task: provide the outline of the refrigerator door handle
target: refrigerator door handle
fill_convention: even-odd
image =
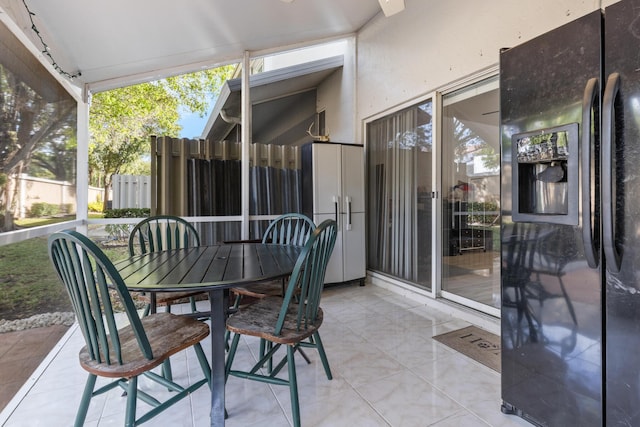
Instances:
[[[339,206],[340,200],[339,196],[333,196],[334,205],[335,211],[335,220],[338,227],[339,225]]]
[[[591,128],[593,123],[596,127],[600,124],[597,116],[594,121],[591,113],[595,104],[598,100],[599,86],[597,78],[592,78],[587,81],[584,93],[582,107],[581,163],[582,173],[582,228],[584,251],[588,265],[592,268],[597,268],[599,261],[598,256],[598,252],[593,239],[594,232],[593,228],[599,226],[596,224],[592,224],[591,185],[591,155],[592,139]]]
[[[618,273],[620,270],[621,262],[620,255],[615,245],[614,214],[616,198],[613,186],[614,173],[613,166],[614,155],[612,147],[615,140],[615,100],[620,88],[620,77],[619,73],[612,73],[608,78],[603,97],[602,126],[602,175],[601,179],[602,185],[602,190],[603,244],[607,270],[612,273]]]

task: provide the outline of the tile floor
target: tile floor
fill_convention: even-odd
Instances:
[[[302,425],[310,426],[531,426],[523,420],[500,413],[500,375],[431,339],[433,335],[467,326],[465,322],[374,285],[354,286],[333,287],[324,291],[323,302],[325,320],[321,332],[334,378],[327,380],[318,357],[309,350],[313,364],[307,365],[300,357],[297,365]],[[33,378],[0,415],[0,423],[7,427],[28,426],[67,426],[72,425],[86,376],[77,361],[77,352],[83,344],[80,331],[73,327],[54,351],[59,350],[38,369],[40,375]],[[226,389],[227,426],[291,426],[288,389],[281,387],[231,378]],[[165,413],[145,424],[149,426],[208,426],[209,392],[204,387]],[[112,391],[93,399],[85,426],[123,425],[124,401],[119,390]],[[186,379],[197,367],[195,355],[191,351],[181,353],[172,358],[174,377]],[[235,363],[254,359],[257,349],[257,340],[243,341]]]

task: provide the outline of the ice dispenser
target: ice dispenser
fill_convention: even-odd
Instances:
[[[578,224],[579,177],[578,146],[578,124],[574,123],[553,128],[512,135],[513,208],[513,221],[567,224]]]

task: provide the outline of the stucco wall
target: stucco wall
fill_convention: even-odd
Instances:
[[[317,88],[317,112],[325,110],[326,127],[331,141],[349,143],[362,143],[356,140],[356,117],[355,110],[356,84],[355,80],[356,76],[355,39],[346,40],[346,45],[343,52],[344,62],[342,69],[334,73]]]
[[[405,0],[406,10],[388,18],[380,14],[358,33],[357,92],[357,123],[432,92],[481,70],[496,66],[499,61],[499,50],[504,47],[512,47],[599,8],[615,2],[594,0],[498,0],[482,1],[460,0]],[[358,138],[362,138],[363,126],[357,125]]]
[[[344,62],[342,69],[335,72],[319,85],[316,92],[316,98],[315,112],[325,111],[325,124],[330,136],[331,141],[350,143],[356,143],[355,102],[356,53],[355,49],[356,41],[354,36],[336,41],[322,44],[311,48],[299,49],[264,58],[264,71],[300,64],[311,61],[343,54]],[[313,128],[311,133],[318,134],[318,129]]]

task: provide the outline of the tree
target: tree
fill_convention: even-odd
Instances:
[[[0,221],[0,231],[9,231],[14,229],[13,222],[16,196],[18,191],[16,178],[28,168],[35,153],[50,141],[59,138],[70,129],[75,129],[75,108],[76,104],[70,96],[60,95],[55,91],[38,92],[29,86],[21,79],[26,76],[17,76],[0,64],[0,213],[3,217]]]
[[[77,169],[77,136],[76,127],[63,127],[43,143],[39,149],[33,152],[30,163],[27,169],[27,173],[31,176],[69,182],[75,182],[75,172]]]
[[[107,195],[112,182],[112,175],[121,173],[129,165],[133,164],[145,155],[149,156],[149,137],[154,134],[177,137],[181,128],[178,123],[180,107],[203,116],[207,112],[209,93],[217,94],[223,84],[232,74],[235,66],[226,66],[190,74],[172,77],[162,80],[116,89],[95,94],[91,100],[90,115],[89,173],[92,184],[97,185],[102,184]],[[106,209],[107,196],[103,204]]]

